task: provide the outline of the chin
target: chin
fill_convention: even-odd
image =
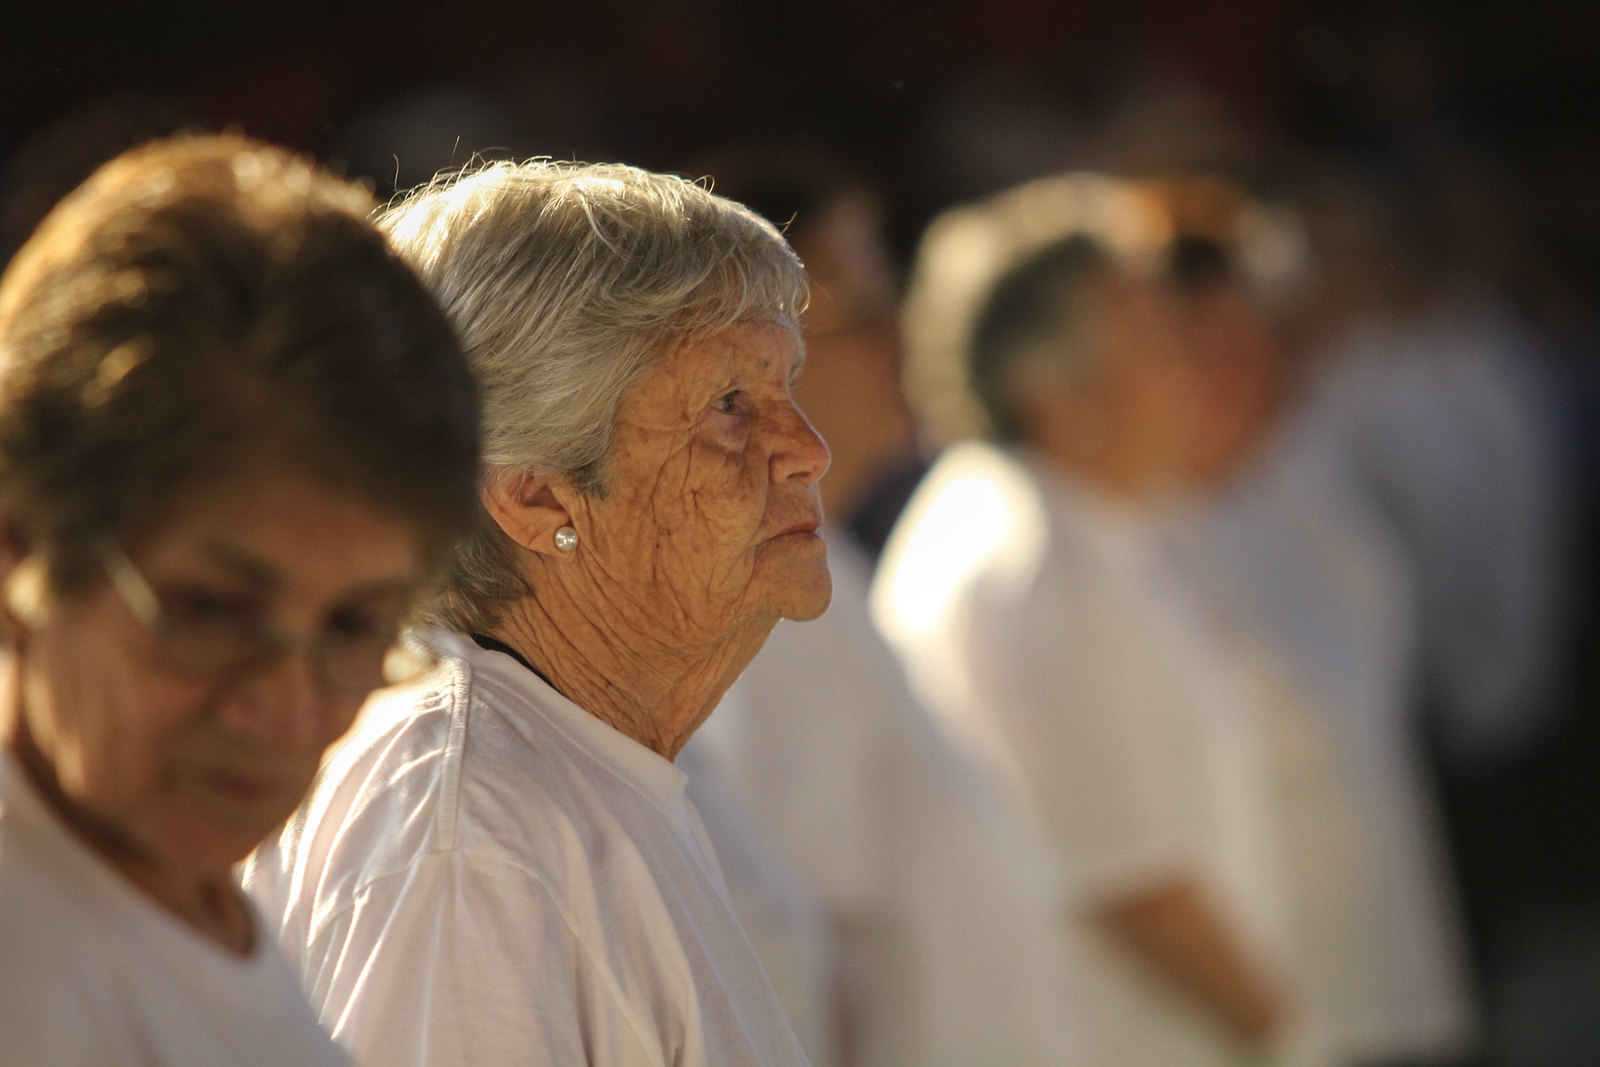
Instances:
[[[266,838],[278,830],[294,811],[294,805],[285,805],[283,798],[274,798],[249,804],[214,802],[206,811],[194,811],[168,829],[165,835],[168,855],[195,869],[225,870],[244,858]]]
[[[822,615],[830,604],[832,595],[831,575],[824,566],[819,574],[792,590],[781,611],[782,617],[796,621],[811,621]]]
[[[808,621],[821,615],[828,607],[832,594],[832,582],[828,567],[826,542],[813,533],[805,539],[796,538],[790,543],[782,545],[782,550],[765,553],[752,578],[752,592],[758,590],[751,602],[764,605],[767,611],[786,619]]]
[[[259,844],[266,834],[257,835],[196,823],[179,836],[170,836],[149,843],[151,857],[161,865],[173,870],[201,873],[218,877],[225,876]]]

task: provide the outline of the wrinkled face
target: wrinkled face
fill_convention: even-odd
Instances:
[[[818,532],[822,513],[816,484],[829,464],[829,451],[793,401],[790,388],[799,362],[799,337],[793,329],[773,323],[744,323],[711,337],[682,342],[665,351],[656,365],[625,394],[617,416],[613,446],[606,468],[606,496],[581,499],[573,521],[582,539],[578,560],[597,571],[602,587],[620,600],[607,608],[627,615],[631,626],[669,641],[714,639],[752,621],[814,618],[826,608],[832,593],[825,546]]]
[[[165,621],[215,634],[269,634],[292,646],[223,669],[200,669],[174,651],[173,628],[153,627],[109,579],[64,600],[14,642],[25,743],[9,742],[50,803],[100,852],[164,869],[223,874],[293,810],[311,783],[324,749],[348,728],[366,692],[327,684],[313,648],[340,649],[345,678],[364,649],[381,658],[422,575],[421,547],[409,523],[356,501],[285,466],[261,466],[247,477],[183,497],[160,530],[126,546],[126,558],[152,591]]]
[[[1220,485],[1245,465],[1273,422],[1284,383],[1285,364],[1264,314],[1241,285],[1231,284],[1188,295],[1180,304],[1189,362],[1194,366],[1200,412],[1189,457],[1190,471],[1201,484]]]

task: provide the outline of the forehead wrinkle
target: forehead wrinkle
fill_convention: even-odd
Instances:
[[[791,377],[798,372],[798,365],[803,359],[803,342],[796,333],[781,328],[773,324],[765,324],[755,331],[747,344],[739,345],[729,344],[730,351],[736,352],[745,360],[756,365],[763,371],[778,377]]]

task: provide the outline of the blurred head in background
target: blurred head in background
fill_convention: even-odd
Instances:
[[[47,804],[95,851],[180,917],[237,949],[252,939],[229,869],[298,804],[326,747],[345,730],[368,691],[384,682],[384,661],[407,614],[448,552],[475,498],[477,409],[474,386],[443,314],[366,219],[368,196],[291,155],[235,136],[153,142],[110,163],[51,212],[0,282],[0,589],[10,654],[0,712],[4,745]]]

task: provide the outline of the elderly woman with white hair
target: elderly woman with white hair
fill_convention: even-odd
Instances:
[[[805,297],[804,270],[783,239],[764,219],[693,184],[630,167],[499,163],[423,190],[387,212],[382,224],[452,317],[485,394],[485,462],[478,529],[460,547],[425,639],[440,662],[433,672],[371,704],[290,828],[253,860],[246,883],[280,933],[326,1026],[359,1059],[377,1063],[796,1064],[805,1058],[728,903],[726,886],[673,759],[781,618],[812,619],[826,608],[831,590],[816,486],[830,455],[790,396],[802,356],[795,321]]]

